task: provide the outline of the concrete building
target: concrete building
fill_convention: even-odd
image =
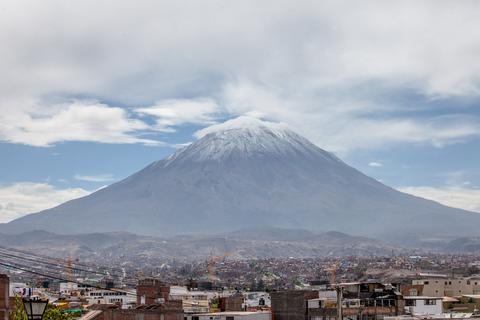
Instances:
[[[338,289],[342,296],[342,316],[351,320],[378,319],[388,316],[396,316],[404,314],[404,301],[402,295],[393,287],[374,282],[358,283],[348,283],[338,284]],[[308,306],[307,319],[312,320],[334,320],[338,318],[337,292],[331,291],[325,291],[324,293],[320,292],[319,298],[308,300]]]
[[[400,291],[403,296],[422,296],[423,294],[423,290],[424,286],[422,285],[416,284],[418,285],[408,284],[402,284],[400,287]]]
[[[9,279],[8,275],[0,274],[0,320],[8,320],[9,316],[10,303],[9,298]]]
[[[439,315],[443,313],[442,302],[442,297],[422,296],[404,296],[405,304],[405,311],[411,315],[418,316]]]
[[[478,313],[480,309],[480,295],[472,295],[463,295],[457,298],[450,298],[450,301],[445,301],[447,297],[443,298],[444,312],[469,312],[474,313],[472,312]]]
[[[68,282],[60,282],[59,285],[59,293],[62,295],[68,295],[66,296],[78,294],[79,295],[89,290],[90,287],[87,285],[78,283]]]
[[[448,296],[452,297],[465,295],[466,294],[480,294],[480,278],[473,277],[467,278],[457,278],[438,276],[424,277],[420,279],[412,280],[412,285],[419,285],[423,286],[422,290],[422,294],[426,296],[436,296],[434,297]]]
[[[244,295],[244,304],[246,309],[249,310],[255,310],[255,309],[259,310],[269,308],[271,307],[271,301],[270,296],[268,293],[264,292],[245,292]]]
[[[90,290],[84,294],[89,305],[98,304],[116,304],[122,306],[122,309],[126,309],[130,308],[134,305],[137,300],[134,293],[130,294],[126,292],[96,289],[97,290]]]
[[[209,303],[216,295],[215,293],[206,291],[190,291],[187,287],[177,286],[171,286],[169,299],[174,300],[181,300],[183,308],[184,313],[190,314],[197,313],[206,313],[210,312],[210,307]]]

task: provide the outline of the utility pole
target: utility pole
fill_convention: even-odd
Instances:
[[[342,304],[343,298],[343,287],[342,287],[339,285],[336,286],[337,298],[337,320],[343,320],[343,312],[342,308],[343,308]]]

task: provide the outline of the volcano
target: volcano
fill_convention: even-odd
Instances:
[[[480,221],[480,214],[444,206],[434,202],[402,193],[354,169],[329,152],[323,150],[283,125],[246,117],[240,117],[199,131],[199,139],[168,157],[153,163],[123,180],[82,198],[76,199],[47,210],[25,216],[2,226],[1,232],[15,233],[33,230],[43,230],[61,234],[126,231],[143,235],[168,236],[183,234],[210,234],[257,227],[301,228],[316,231],[334,230],[356,235],[381,238],[426,235],[475,235]]]

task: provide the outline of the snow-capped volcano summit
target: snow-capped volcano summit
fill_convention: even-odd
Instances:
[[[119,182],[85,197],[67,202],[55,208],[26,216],[4,225],[0,232],[16,232],[41,229],[58,233],[83,233],[117,231],[126,231],[150,235],[170,235],[190,233],[215,233],[259,226],[269,226],[318,230],[334,230],[373,237],[381,237],[441,234],[446,235],[464,235],[475,234],[480,223],[480,215],[462,210],[446,207],[436,203],[402,193],[366,176],[292,131],[287,126],[247,117],[241,117],[200,131],[198,140],[165,159],[153,163],[142,170]]]
[[[231,158],[251,158],[276,156],[313,157],[317,156],[329,158],[334,161],[338,161],[334,156],[322,150],[303,137],[290,130],[285,124],[269,122],[246,116],[242,116],[225,122],[220,124],[213,125],[198,132],[197,136],[200,140],[180,150],[168,158],[166,165],[176,162],[188,160],[197,161],[215,160],[219,161]]]

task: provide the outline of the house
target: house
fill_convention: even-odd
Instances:
[[[437,297],[448,296],[452,297],[459,296],[466,294],[480,294],[480,278],[476,277],[447,277],[440,275],[431,276],[423,277],[419,279],[412,280],[412,285],[422,285],[422,294],[426,296],[433,296]]]
[[[351,320],[377,318],[402,315],[404,312],[404,303],[402,295],[394,287],[376,282],[358,282],[354,283],[343,283],[336,285],[336,291],[326,291],[323,295],[320,291],[319,298],[308,300],[307,320],[333,320],[338,318],[338,294],[341,294],[341,298],[342,304],[341,308],[342,316]]]

